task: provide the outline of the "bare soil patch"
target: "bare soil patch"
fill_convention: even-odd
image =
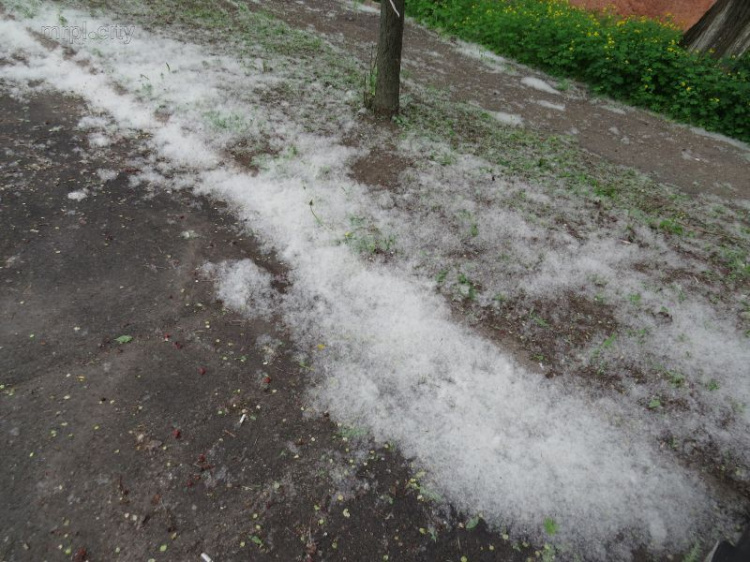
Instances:
[[[29,560],[198,560],[203,552],[215,560],[365,560],[390,556],[390,560],[524,560],[533,553],[530,546],[512,546],[481,524],[469,532],[459,514],[439,513],[423,499],[409,463],[387,446],[371,444],[367,456],[354,455],[362,446],[348,429],[306,415],[304,395],[308,373],[298,365],[282,324],[250,320],[228,312],[213,297],[212,286],[199,271],[204,262],[250,258],[279,278],[276,289],[284,291],[284,268],[246,236],[222,205],[184,193],[149,193],[148,186],[130,187],[130,160],[144,154],[133,139],[93,152],[75,124],[87,111],[79,101],[47,93],[22,102],[0,95],[0,140],[5,150],[0,169],[0,312],[0,437],[4,452],[0,461],[0,486],[4,491],[4,506],[0,513],[0,558],[11,562]],[[118,171],[115,178],[102,183],[96,171],[104,167]],[[74,202],[67,194],[87,189],[88,197]]]

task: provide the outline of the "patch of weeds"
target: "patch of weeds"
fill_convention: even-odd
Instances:
[[[602,288],[606,287],[608,283],[608,280],[600,275],[596,274],[592,275],[590,279],[593,284],[597,287]]]
[[[700,541],[696,541],[691,548],[686,554],[684,558],[683,557],[683,562],[699,562],[704,558],[701,556],[702,550]]]
[[[436,282],[439,286],[440,285],[444,282],[449,272],[447,269],[438,272],[436,276]]]
[[[60,26],[67,26],[68,22],[67,17],[66,19],[62,13],[61,9],[58,9],[58,12],[57,19]]]
[[[425,535],[429,535],[433,542],[436,542],[438,534],[435,528],[431,526],[430,525],[427,529],[423,528],[419,528],[419,530],[420,534]]]
[[[409,126],[409,121],[407,117],[400,113],[400,114],[393,116],[392,121],[400,127],[404,128]]]
[[[686,293],[682,287],[678,285],[675,284],[674,287],[676,293],[676,297],[679,303],[682,303],[686,301],[688,297]]]
[[[544,528],[546,533],[550,536],[554,536],[558,532],[559,528],[558,524],[552,517],[547,517],[544,521]]]
[[[658,223],[658,228],[663,231],[676,235],[683,235],[685,231],[681,223],[674,219],[665,219]]]
[[[640,345],[645,344],[648,338],[650,331],[647,327],[637,329],[629,329],[627,332],[627,336],[634,338]]]
[[[612,347],[617,337],[617,333],[613,333],[605,339],[600,346],[597,347],[594,351],[593,356],[596,360],[604,351]]]
[[[394,235],[386,235],[380,232],[376,227],[366,224],[366,219],[363,217],[355,216],[350,218],[350,230],[344,234],[344,243],[353,247],[359,252],[365,254],[375,255],[394,254],[396,243],[396,239]]]
[[[312,366],[307,364],[306,359],[302,358],[298,360],[298,365],[301,369],[306,370],[312,372],[316,371],[315,370]]]
[[[250,538],[251,542],[257,546],[260,550],[264,550],[265,549],[265,545],[261,538],[256,535],[251,535]]]
[[[747,406],[745,403],[737,401],[738,400],[731,399],[730,402],[733,412],[737,415],[741,416],[745,413]]]
[[[477,237],[479,234],[479,229],[478,224],[475,217],[470,211],[466,210],[459,211],[459,216],[463,222],[469,225],[469,233],[471,237]]]
[[[41,0],[2,0],[0,3],[11,15],[19,16],[24,19],[35,17],[38,13],[42,3]]]
[[[596,369],[596,373],[598,377],[604,377],[607,373],[608,363],[605,361],[600,361]]]
[[[476,300],[478,293],[475,284],[463,273],[459,273],[457,278],[458,284],[458,292],[461,297],[472,301]]]
[[[259,43],[268,51],[285,56],[293,57],[306,56],[314,56],[321,53],[324,49],[324,42],[319,36],[292,28],[269,13],[262,11],[252,11],[244,4],[238,4],[237,22],[243,28],[245,41],[253,44]]]
[[[362,253],[375,255],[378,254],[392,254],[394,251],[396,240],[395,236],[391,235],[384,236],[378,235],[364,235],[356,239],[356,248]]]
[[[362,89],[364,107],[372,110],[376,89],[378,68],[377,67],[374,46],[370,49],[370,58],[367,71],[364,75]],[[403,114],[398,114],[396,118],[401,119]]]
[[[553,562],[556,560],[556,556],[557,550],[551,545],[545,544],[541,552],[541,558],[542,562]]]
[[[144,98],[153,98],[153,91],[154,89],[150,79],[146,75],[141,74],[139,78],[141,85],[139,89]]]
[[[565,78],[560,80],[559,80],[556,85],[557,90],[562,91],[560,92],[565,92],[569,91],[572,87],[572,81],[569,79]]]
[[[429,155],[429,159],[436,162],[442,166],[450,166],[456,162],[456,158],[454,154],[450,152],[443,151],[438,153],[433,153]]]
[[[348,441],[358,440],[364,438],[368,435],[367,431],[363,428],[352,426],[343,426],[338,430],[339,435],[343,440]]]
[[[615,197],[617,192],[614,184],[593,180],[593,190],[594,194],[600,197],[604,197],[611,198]]]
[[[325,54],[328,49],[322,39],[316,34],[295,29],[263,10],[253,11],[244,3],[222,5],[212,0],[154,0],[147,2],[143,0],[129,1],[108,0],[108,4],[117,4],[118,11],[123,11],[137,17],[145,17],[149,25],[168,26],[176,23],[204,30],[219,30],[227,32],[224,36],[257,54],[257,46],[267,53],[296,58],[309,58]],[[334,59],[334,66],[341,66],[344,61],[337,63]]]
[[[658,397],[654,397],[649,401],[648,405],[648,408],[652,410],[656,410],[661,408],[662,407],[662,403],[660,398]]]
[[[536,325],[541,327],[547,329],[551,328],[551,325],[545,320],[541,317],[536,314],[532,311],[530,314],[530,318]]]
[[[217,110],[212,110],[205,113],[204,116],[212,127],[217,130],[231,132],[241,132],[247,129],[248,125],[246,119],[242,116],[234,113]]]
[[[230,23],[229,16],[224,9],[217,9],[217,5],[206,5],[200,3],[197,5],[191,6],[189,5],[182,8],[185,17],[195,21],[200,22],[202,26],[209,29],[214,28],[225,27]]]
[[[417,491],[417,499],[430,501],[438,503],[443,501],[442,496],[424,485],[421,481],[426,474],[424,471],[419,471],[408,481],[406,488]]]
[[[281,158],[288,160],[293,160],[299,156],[299,150],[295,144],[289,144],[281,154]]]
[[[639,307],[641,303],[642,299],[642,295],[639,293],[636,293],[628,295],[628,299],[630,303],[637,307]]]
[[[680,388],[686,384],[686,379],[685,375],[675,371],[665,371],[664,375],[665,375],[670,384],[675,388]]]
[[[719,250],[719,256],[722,263],[729,271],[729,278],[732,280],[745,280],[750,279],[750,264],[747,251],[736,246],[732,247],[722,246]]]
[[[710,379],[709,381],[705,383],[706,390],[713,391],[719,390],[720,386],[719,382],[715,379]]]

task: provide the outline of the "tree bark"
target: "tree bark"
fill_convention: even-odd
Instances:
[[[399,113],[400,76],[405,0],[381,0],[377,62],[377,72],[375,92],[373,103],[373,111],[377,114],[390,118]]]
[[[734,55],[738,57],[746,53],[750,47],[750,0],[718,0],[694,26],[687,31],[683,37],[681,44],[690,50],[709,53],[716,58],[720,58]]]

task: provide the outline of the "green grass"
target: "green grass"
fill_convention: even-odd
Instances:
[[[396,242],[395,236],[382,233],[375,227],[367,222],[365,217],[350,217],[350,229],[344,233],[344,242],[357,249],[358,252],[371,255],[378,254],[387,254],[395,252]]]
[[[248,124],[247,120],[244,116],[229,112],[217,110],[212,110],[205,113],[205,117],[214,129],[222,131],[227,131],[242,132],[248,128]]]
[[[3,0],[1,3],[10,13],[17,14],[24,18],[30,18],[35,16],[41,6],[41,0]]]
[[[458,283],[457,287],[458,293],[460,297],[472,301],[476,300],[478,293],[477,289],[474,282],[467,276],[463,273],[459,273],[457,279]]]
[[[569,137],[552,135],[546,136],[533,131],[511,127],[501,127],[491,115],[472,105],[451,102],[449,92],[431,89],[423,92],[415,91],[409,102],[403,106],[399,126],[405,138],[414,135],[439,143],[447,142],[452,150],[481,157],[494,166],[499,175],[545,186],[550,194],[556,196],[563,194],[594,204],[603,211],[623,216],[632,225],[646,225],[669,236],[673,244],[698,239],[705,241],[703,249],[708,256],[716,281],[733,286],[746,284],[750,279],[750,230],[744,226],[750,218],[750,210],[742,210],[740,222],[729,221],[721,215],[705,215],[702,205],[646,177],[634,170],[587,158]],[[507,203],[511,207],[525,208],[524,201],[520,200]]]
[[[541,68],[557,76],[579,79],[589,84],[595,92],[667,114],[673,118],[750,142],[750,58],[724,60],[720,63],[709,57],[691,53],[679,46],[681,32],[672,25],[644,18],[619,19],[611,15],[595,14],[572,7],[567,0],[408,0],[408,13],[419,21],[484,46],[498,53]]]

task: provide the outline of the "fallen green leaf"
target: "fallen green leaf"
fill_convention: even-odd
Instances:
[[[126,344],[132,341],[134,337],[127,335],[122,335],[114,340],[120,344]]]

